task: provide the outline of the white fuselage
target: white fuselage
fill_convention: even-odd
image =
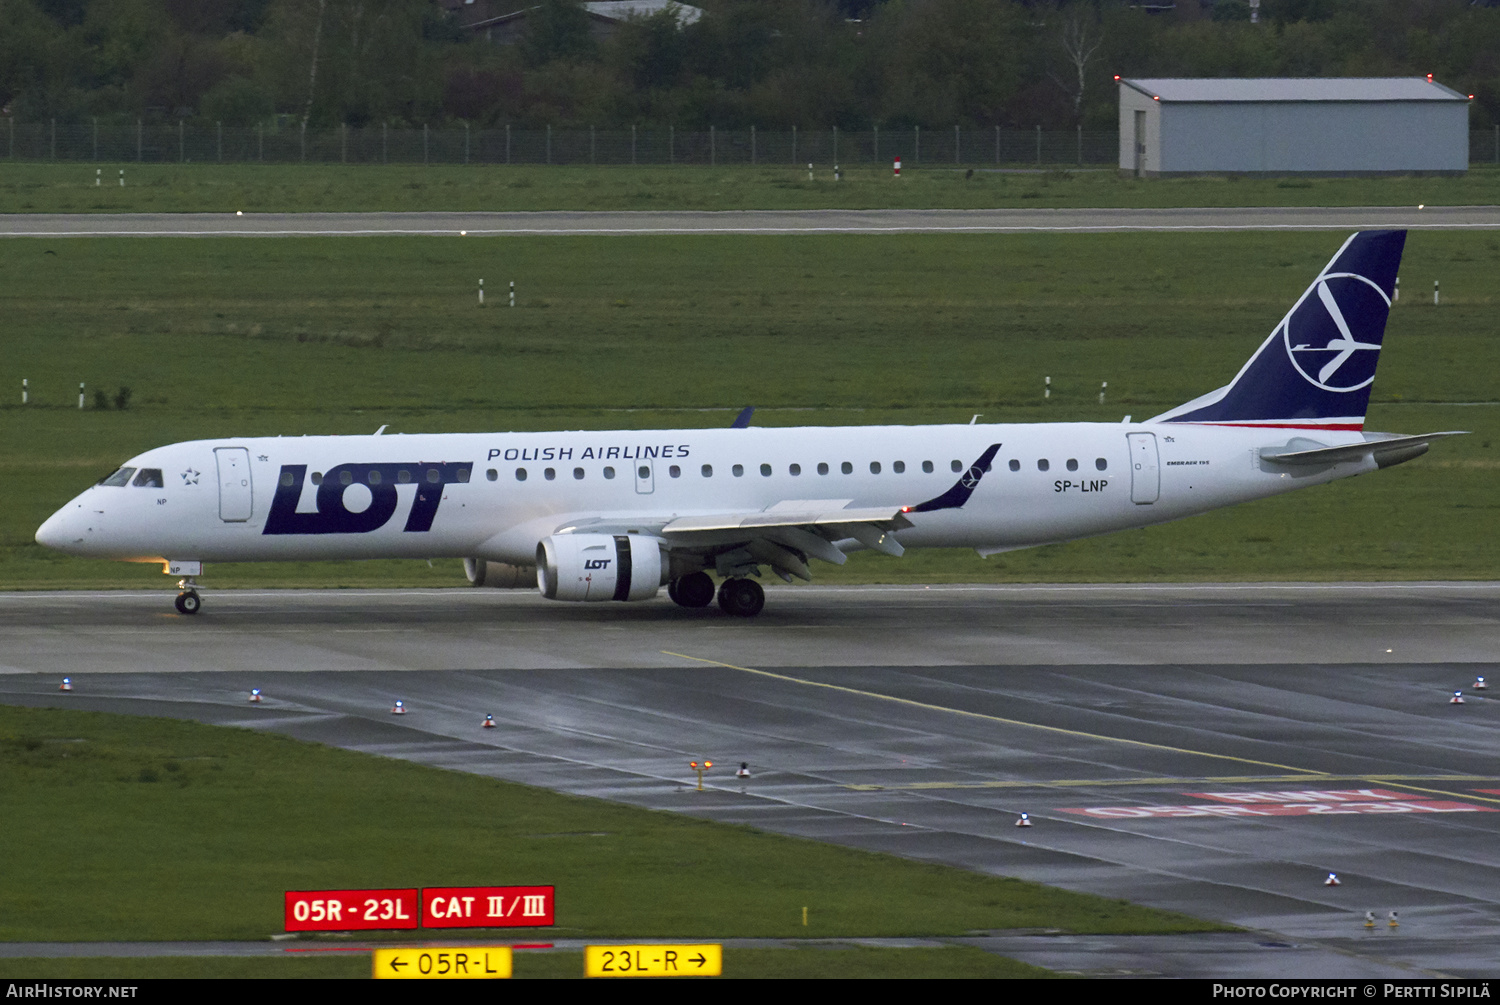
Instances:
[[[245,438],[183,442],[151,450],[129,460],[126,467],[161,473],[160,484],[94,485],[52,516],[36,534],[40,542],[73,554],[133,560],[235,561],[463,557],[530,565],[542,538],[580,526],[641,522],[644,535],[679,516],[762,510],[790,500],[830,501],[851,507],[912,506],[941,495],[993,444],[1000,444],[988,473],[962,507],[909,514],[911,526],[893,533],[903,547],[973,547],[987,553],[1154,524],[1376,469],[1370,458],[1293,470],[1262,462],[1257,450],[1285,443],[1299,430],[1167,423],[1057,423],[1049,424],[772,428]],[[1318,442],[1331,446],[1362,441],[1359,431],[1319,431]],[[324,491],[314,482],[332,471],[349,476],[347,485]]]

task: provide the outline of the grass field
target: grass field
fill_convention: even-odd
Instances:
[[[0,162],[0,213],[389,211],[696,210],[955,208],[1499,205],[1500,167],[1479,165],[1460,177],[1325,178],[1251,178],[1228,176],[1150,180],[1122,179],[1114,169],[1016,169],[1006,172],[945,166],[908,167],[897,180],[886,165],[848,168],[836,183],[830,165],[819,165],[811,182],[803,166],[645,167],[265,164],[249,165]],[[95,170],[102,170],[103,186],[95,187]],[[118,186],[118,171],[124,168],[127,185]]]
[[[1149,416],[1228,381],[1338,245],[1337,234],[1240,233],[1073,235],[277,239],[89,239],[0,241],[0,389],[0,588],[164,584],[155,567],[85,562],[45,551],[31,537],[45,515],[133,453],[168,442],[205,436],[397,431],[720,426],[749,403],[763,425],[996,421],[1104,420]],[[818,571],[822,582],[1440,578],[1492,578],[1500,574],[1495,475],[1500,466],[1500,345],[1495,323],[1500,234],[1413,232],[1402,269],[1408,293],[1393,313],[1368,425],[1401,433],[1470,428],[1476,435],[1440,443],[1429,456],[1390,471],[1155,528],[980,560],[970,552],[915,552],[900,560],[869,554]],[[459,585],[457,562],[215,566],[207,585]],[[516,280],[519,307],[478,309],[474,289],[481,276],[494,288]],[[1429,283],[1443,280],[1443,306],[1431,307]],[[122,386],[133,390],[125,411],[111,402]],[[77,409],[78,382],[86,382],[89,408]],[[19,406],[21,378],[29,380],[31,405]],[[1043,377],[1053,377],[1052,399],[1042,401]]]
[[[731,978],[864,979],[957,979],[1048,978],[1060,975],[971,947],[917,948],[853,948],[845,946],[812,946],[807,948],[763,949],[725,947],[723,976]],[[371,976],[370,954],[332,951],[273,957],[20,958],[0,960],[0,979],[70,978],[75,979],[222,978],[353,979]],[[513,976],[518,979],[556,979],[583,978],[582,952],[518,952],[514,955]]]
[[[251,732],[176,721],[67,710],[0,707],[0,796],[7,822],[0,830],[0,941],[264,939],[282,928],[283,891],[462,885],[556,885],[556,928],[490,933],[505,942],[574,938],[891,937],[959,935],[972,930],[1035,928],[1114,933],[1215,930],[1211,923],[1031,884],[591,800]]]

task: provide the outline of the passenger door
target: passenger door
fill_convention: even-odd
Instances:
[[[1158,500],[1160,489],[1159,455],[1156,437],[1153,433],[1128,433],[1131,465],[1131,498],[1135,504],[1152,504]]]
[[[226,447],[215,449],[220,499],[220,517],[222,522],[245,522],[251,519],[253,508],[253,489],[247,448]]]

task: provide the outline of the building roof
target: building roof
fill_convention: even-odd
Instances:
[[[704,15],[703,9],[669,0],[602,0],[602,2],[586,2],[581,5],[588,13],[614,21],[623,21],[633,17],[647,18],[669,9],[681,28],[696,22]]]
[[[1468,97],[1425,77],[1383,77],[1379,78],[1151,78],[1121,79],[1121,83],[1163,102],[1345,102],[1368,101],[1467,101]]]

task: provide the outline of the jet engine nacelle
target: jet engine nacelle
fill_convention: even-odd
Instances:
[[[640,535],[562,534],[546,538],[537,545],[537,582],[539,591],[545,598],[565,601],[647,600],[657,595],[667,569],[660,540]]]

